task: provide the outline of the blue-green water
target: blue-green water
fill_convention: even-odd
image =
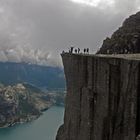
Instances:
[[[47,111],[38,119],[30,123],[23,124],[17,125],[13,127],[9,128],[0,129],[0,140],[55,140],[55,138],[57,131],[59,127],[63,122],[64,107],[56,107],[56,106],[51,108]]]

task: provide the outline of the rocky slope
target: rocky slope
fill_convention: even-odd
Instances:
[[[131,55],[121,55],[117,56],[113,55],[108,56],[98,55],[93,56],[85,55],[66,54],[62,54],[62,55],[66,78],[67,86],[66,108],[65,112],[64,123],[60,128],[58,132],[56,140],[135,140],[140,131],[140,70],[140,55],[135,56]]]
[[[12,86],[5,86],[1,84],[0,87],[0,127],[5,127],[15,125],[13,124],[18,123],[27,122],[37,118],[41,115],[41,111],[48,109],[52,104],[53,103],[49,100],[46,100],[42,97],[44,97],[44,94],[38,89],[30,85],[26,84],[19,84]]]
[[[131,16],[127,19],[126,19],[121,27],[113,34],[111,38],[106,38],[108,39],[104,40],[103,44],[99,51],[96,53],[105,54],[121,54],[136,53],[140,53],[140,12],[139,12],[136,14]]]
[[[49,91],[45,97],[45,99],[48,98],[46,99],[50,99],[50,100],[54,105],[59,106],[63,106],[64,107],[65,106],[65,102],[66,92],[64,91],[51,91],[50,93]]]

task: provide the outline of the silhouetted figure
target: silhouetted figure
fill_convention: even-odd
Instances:
[[[77,53],[77,49],[75,49],[75,53]]]
[[[70,49],[70,53],[74,53],[73,52],[74,47],[71,47]]]
[[[63,50],[62,53],[63,54],[66,52]]]
[[[80,48],[78,48],[78,55],[80,52]]]
[[[89,53],[89,48],[86,49],[87,53],[88,55]]]
[[[86,49],[84,47],[84,55],[86,53]]]

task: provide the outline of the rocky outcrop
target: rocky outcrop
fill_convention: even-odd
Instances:
[[[105,39],[101,48],[97,53],[100,54],[121,54],[136,53],[140,53],[140,12],[139,12],[136,14],[131,16],[127,19],[126,19],[121,27],[113,34],[111,38],[109,38]]]
[[[45,100],[44,97],[45,96],[39,89],[27,84],[19,84],[12,86],[5,86],[1,84],[0,87],[0,127],[5,127],[14,125],[16,123],[20,123],[27,122],[33,120],[37,118],[41,115],[41,111],[48,109],[52,104],[53,103],[49,100]]]
[[[65,112],[64,123],[60,128],[58,132],[56,140],[135,140],[140,132],[140,55],[135,56],[129,55],[121,55],[117,56],[113,55],[95,55],[91,56],[87,55],[78,55],[66,53],[62,55],[66,78],[67,86],[66,108]]]

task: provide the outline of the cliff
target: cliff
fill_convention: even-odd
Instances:
[[[66,108],[65,112],[64,123],[60,128],[58,132],[56,140],[135,140],[137,135],[140,134],[140,54],[132,55],[82,55],[70,54],[66,53],[62,54],[67,86]]]
[[[129,18],[125,20],[122,26],[113,34],[111,38],[109,38],[105,39],[102,46],[98,52],[98,54],[111,54],[115,53],[120,54],[120,53],[122,54],[127,53],[125,54],[132,53],[140,53],[140,12],[139,12],[134,15],[130,16]]]

